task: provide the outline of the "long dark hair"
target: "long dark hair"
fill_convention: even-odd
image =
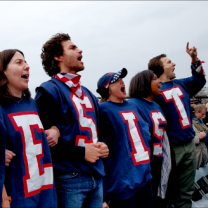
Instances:
[[[13,96],[12,93],[7,86],[7,82],[8,82],[7,78],[4,72],[6,70],[9,63],[13,57],[16,52],[18,52],[20,53],[24,56],[23,52],[17,49],[7,49],[9,50],[5,50],[1,52],[0,53],[0,104],[3,105],[9,104],[10,101]],[[31,94],[28,88],[21,93],[28,99],[30,99],[31,95]]]
[[[153,79],[155,75],[151,70],[144,70],[144,71],[137,73],[131,80],[129,88],[129,94],[130,98],[137,98],[146,97],[150,94],[151,90],[151,82]]]

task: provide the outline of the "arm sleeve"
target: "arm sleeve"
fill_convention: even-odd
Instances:
[[[109,153],[112,153],[113,149],[113,145],[112,144],[115,140],[115,132],[114,127],[111,125],[112,124],[106,121],[102,121],[104,122],[100,122],[99,127],[99,139],[100,141],[105,143],[108,147],[109,151]],[[104,195],[103,198],[103,202],[107,202],[105,203],[109,204],[109,197],[108,197]],[[103,161],[109,160],[109,158],[103,158],[102,161]],[[105,180],[102,182],[105,183]]]
[[[197,144],[201,143],[200,142],[200,140],[198,136],[197,136],[199,132],[194,125],[194,123],[192,126],[194,131],[195,131],[194,143]]]
[[[53,126],[55,126],[58,115],[57,116],[58,111],[56,110],[58,106],[56,104],[53,98],[43,89],[42,89],[36,94],[35,101],[38,106],[40,114],[40,118],[43,125],[44,129],[49,129]]]
[[[99,139],[100,141],[105,143],[108,147],[109,148],[109,152],[112,152],[114,148],[116,145],[115,146],[116,138],[116,133],[114,127],[110,121],[109,120],[108,116],[104,113],[103,115],[100,115],[99,126]]]
[[[52,98],[43,88],[38,90],[36,95],[35,98],[36,103],[38,106],[40,114],[40,118],[43,125],[44,129],[49,129],[53,126],[56,126],[57,128],[57,122],[59,119],[59,110],[60,108],[53,98]],[[85,156],[85,147],[77,146],[73,145],[69,143],[67,146],[67,151],[63,151],[63,153],[58,157],[67,158],[67,157],[71,160],[72,157],[75,161],[83,161],[83,160]]]
[[[208,130],[205,137],[205,142],[207,149],[208,152]]]
[[[0,194],[2,194],[3,184],[4,186],[5,172],[5,156],[6,140],[6,129],[3,123],[3,118],[1,110],[1,106],[0,109]]]
[[[104,122],[100,124],[100,128],[98,129],[100,129],[99,134],[100,141],[104,142],[107,145],[109,145],[110,141],[114,140],[112,139],[115,138],[115,134],[113,126],[110,123]]]
[[[181,83],[183,83],[186,87],[191,97],[198,93],[203,87],[206,83],[206,81],[203,67],[202,66],[202,62],[199,60],[191,64],[192,74],[192,76],[184,79],[180,79]]]

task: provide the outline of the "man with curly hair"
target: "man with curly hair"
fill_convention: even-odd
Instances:
[[[86,88],[80,84],[81,75],[76,74],[80,71],[84,70],[84,65],[82,61],[82,52],[71,40],[68,34],[57,34],[47,41],[43,46],[41,55],[43,67],[45,71],[52,79],[41,84],[36,90],[37,93],[35,99],[40,111],[40,116],[45,129],[55,129],[57,134],[48,135],[49,144],[51,147],[51,151],[53,162],[55,179],[58,199],[58,207],[76,208],[87,207],[102,207],[102,178],[104,175],[104,170],[102,162],[100,158],[104,158],[108,156],[109,151],[107,147],[104,143],[98,141],[98,102],[96,97]],[[60,136],[57,143],[57,135],[61,135]]]

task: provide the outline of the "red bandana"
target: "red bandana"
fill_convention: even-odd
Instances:
[[[68,78],[70,77],[70,74],[66,74],[62,75],[63,74],[59,73],[54,76],[54,77],[59,80],[66,84],[72,91],[76,96],[83,100],[84,97],[83,96],[82,87],[81,89],[80,81],[79,81],[81,77],[81,75],[78,75],[72,78]]]

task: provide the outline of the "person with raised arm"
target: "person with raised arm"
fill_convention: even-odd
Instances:
[[[175,68],[175,64],[164,54],[162,54],[151,59],[148,64],[148,68],[154,72],[161,81],[161,85],[162,94],[154,99],[160,105],[164,112],[167,122],[167,127],[166,129],[170,143],[170,145],[175,153],[176,167],[179,179],[179,185],[177,193],[178,194],[177,199],[175,205],[176,208],[191,208],[192,204],[191,200],[194,189],[194,182],[196,166],[196,156],[195,145],[193,140],[195,133],[192,127],[192,121],[190,113],[190,98],[200,91],[206,82],[204,71],[202,64],[203,62],[198,59],[197,54],[197,50],[195,47],[189,48],[189,43],[187,43],[186,50],[190,57],[192,62],[191,65],[192,76],[187,78],[181,79],[174,79],[176,76],[174,72]]]

